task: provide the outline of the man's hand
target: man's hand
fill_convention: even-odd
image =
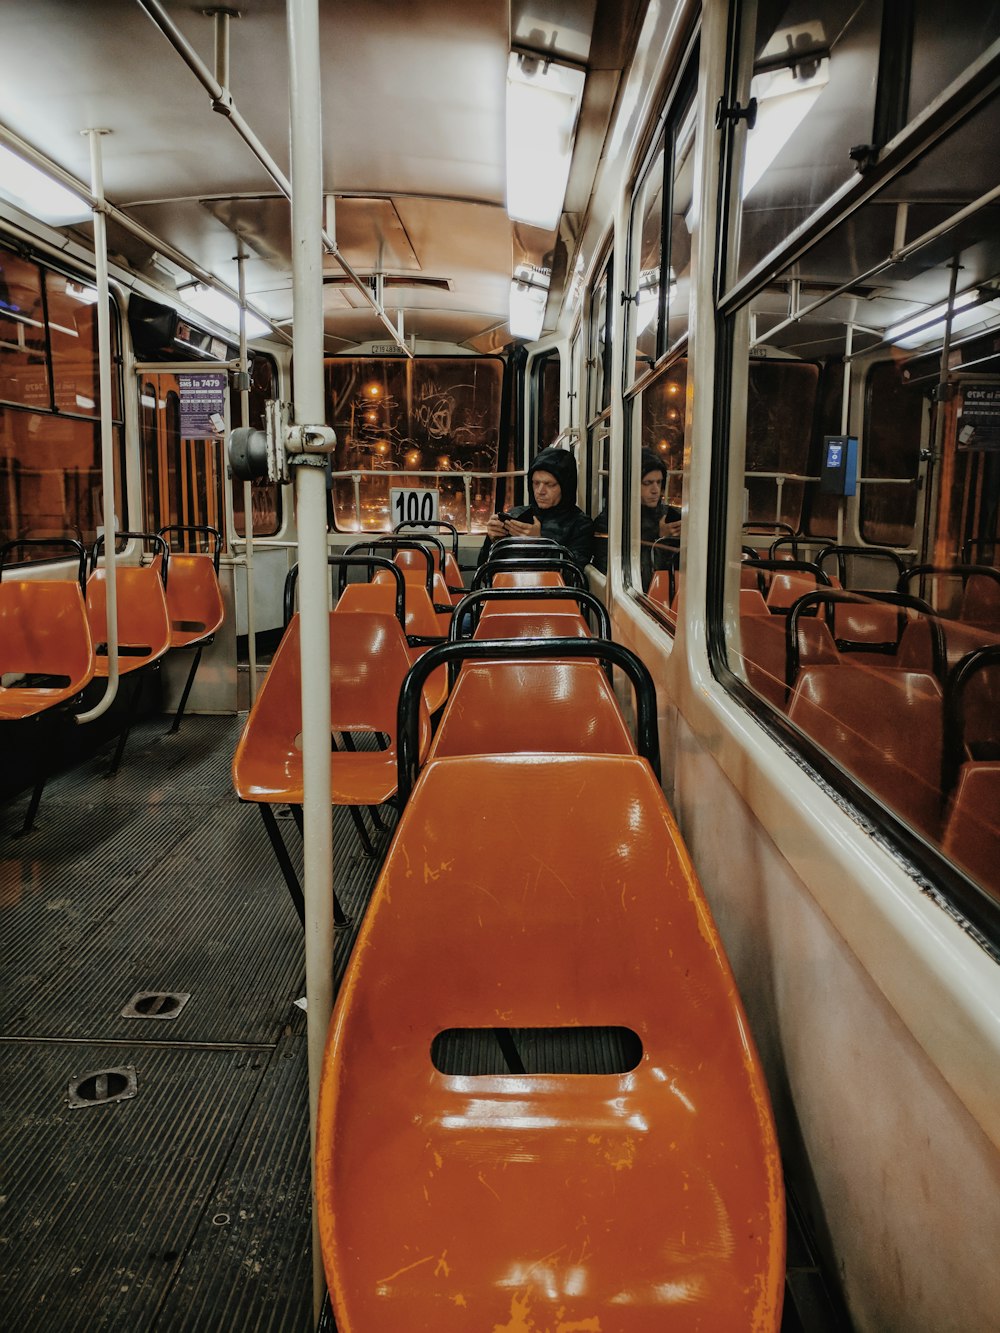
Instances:
[[[541,538],[541,523],[539,518],[535,517],[531,523],[515,520],[508,520],[505,526],[508,535],[523,538]]]
[[[681,520],[671,521],[665,518],[661,518],[659,522],[659,537],[679,538],[681,533],[681,528],[682,524]]]

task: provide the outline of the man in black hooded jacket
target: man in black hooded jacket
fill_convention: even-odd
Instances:
[[[653,547],[660,538],[679,538],[681,510],[663,500],[668,470],[665,461],[650,449],[642,449],[640,464],[640,570],[643,590],[648,589],[654,570],[666,568],[672,563],[676,566],[676,550],[666,545]],[[594,521],[595,539],[594,565],[603,573],[607,573],[608,553],[608,511],[606,506]]]
[[[529,467],[528,476],[532,491],[531,503],[514,508],[505,519],[494,513],[488,521],[485,540],[479,556],[479,565],[487,559],[493,542],[507,536],[529,539],[543,537],[555,540],[568,550],[572,559],[582,570],[592,558],[594,538],[594,521],[576,505],[577,469],[573,454],[566,450],[550,447],[539,452]]]

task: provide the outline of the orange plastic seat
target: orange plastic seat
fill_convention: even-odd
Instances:
[[[657,570],[652,575],[646,593],[647,597],[667,611],[671,610],[676,596],[677,573],[666,570]]]
[[[116,582],[118,617],[118,667],[120,676],[134,672],[159,660],[170,648],[170,622],[162,576],[163,555],[157,554],[148,566],[132,566],[119,563],[116,567]],[[87,582],[87,612],[96,654],[95,673],[99,678],[108,676],[107,632],[106,571],[101,567],[92,571]]]
[[[942,689],[933,674],[893,669],[878,671],[865,665],[814,666],[800,672],[788,708],[789,718],[888,807],[935,841],[941,834],[941,777],[943,734]]]
[[[991,568],[986,572],[970,572],[965,579],[958,619],[967,624],[988,630],[995,634],[1000,632],[1000,572]]]
[[[170,648],[174,649],[194,646],[211,638],[221,626],[226,615],[221,591],[212,556],[204,554],[174,553],[170,556],[166,597],[170,627]]]
[[[536,603],[534,610],[492,614],[485,623],[481,620],[472,636],[474,640],[485,639],[556,637],[592,637],[585,618],[580,613],[549,612]],[[521,605],[517,599],[511,599]]]
[[[770,613],[783,613],[788,611],[797,598],[808,592],[814,591],[819,586],[818,580],[808,574],[773,572],[765,600]]]
[[[564,586],[564,580],[557,571],[545,570],[511,570],[494,573],[491,586],[497,589],[509,588],[556,587]],[[528,599],[522,601],[514,599],[501,603],[484,603],[481,614],[483,618],[497,614],[511,614],[537,611],[537,604]],[[571,599],[558,599],[546,603],[546,611],[570,614],[578,613],[578,603]]]
[[[441,573],[437,572],[432,576],[432,588],[429,598],[436,625],[435,634],[446,636],[450,627],[452,602],[450,592]],[[420,554],[416,552],[405,551],[399,553],[393,561],[402,569],[406,588],[422,589],[426,593],[426,570],[412,566],[400,564],[400,557]],[[372,579],[372,583],[385,583],[392,581],[392,575],[385,571],[376,571]],[[448,610],[439,610],[445,606]]]
[[[951,802],[943,837],[943,850],[1000,901],[1000,761],[983,761],[963,763]]]
[[[617,700],[603,670],[595,662],[558,660],[469,662],[463,666],[437,729],[429,756],[544,752],[635,754],[635,746]],[[490,617],[490,625],[505,617]]]
[[[377,806],[392,798],[396,789],[396,702],[402,681],[410,665],[403,634],[393,616],[360,612],[330,616],[331,677],[330,681],[331,727],[335,733],[378,733],[389,738],[385,750],[358,752],[331,751],[331,804],[351,806]],[[284,634],[244,728],[234,756],[232,775],[238,797],[249,802],[303,804],[300,633],[300,618],[296,612]],[[421,723],[423,750],[430,740],[429,720],[424,712]]]
[[[757,587],[741,587],[739,591],[739,613],[741,617],[752,615],[769,615],[768,608],[763,596]]]
[[[198,533],[215,542],[215,554],[177,552],[170,554],[166,592],[170,631],[170,646],[171,650],[194,649],[194,655],[170,730],[171,734],[178,730],[201,659],[204,648],[211,644],[225,617],[225,609],[218,577],[218,557],[221,546],[221,534],[216,528],[174,525],[160,529],[159,536],[172,532]]]
[[[363,612],[395,616],[395,584],[390,573],[386,573],[384,582],[376,575],[374,582],[350,584],[345,587],[334,609],[334,614]],[[418,583],[405,581],[405,633],[438,642],[444,641],[438,621],[422,580]],[[448,693],[447,671],[441,667],[428,678],[424,692],[429,710],[433,714],[444,704]],[[428,649],[426,644],[406,647],[409,663],[415,662]]]
[[[884,602],[854,600],[834,603],[832,610],[834,635],[839,651],[851,653],[852,660],[883,666],[896,655],[901,634],[900,613],[897,607]]]
[[[95,673],[95,656],[83,596],[78,582],[65,580],[15,580],[0,581],[0,720],[9,721],[34,716],[75,698],[90,681]]]
[[[742,653],[748,684],[776,708],[785,709],[789,682],[788,643],[785,618],[761,615],[753,602],[751,611],[740,619]],[[802,616],[796,627],[799,667],[839,664],[840,657],[830,631],[820,618]],[[741,599],[748,596],[750,590],[741,590]]]
[[[674,822],[645,759],[625,756],[473,757],[428,764],[403,816],[339,995],[324,1061],[318,1120],[316,1194],[322,1251],[340,1333],[447,1333],[451,1330],[606,1330],[610,1333],[664,1333],[695,1328],[778,1330],[784,1273],[783,1204],[780,1161],[764,1082],[728,963]],[[635,1067],[619,1073],[442,1073],[431,1058],[435,1037],[456,1029],[517,1039],[525,1030],[556,1029],[569,1034],[622,1025],[642,1040]],[[472,792],[479,798],[460,837],[439,814]]]
[[[410,664],[402,631],[394,616],[360,613],[330,617],[331,804],[348,807],[366,852],[375,853],[359,808],[367,805],[377,823],[376,808],[394,797],[397,786],[396,699]],[[304,897],[271,806],[288,803],[296,812],[303,803],[300,616],[296,612],[287,627],[240,737],[232,764],[233,785],[240,799],[257,804],[296,911],[304,922]],[[374,751],[354,749],[353,734],[370,732],[383,739],[383,747]],[[422,703],[419,718],[419,749],[425,753],[430,739],[429,714]],[[334,896],[334,918],[337,925],[348,921]],[[337,746],[335,734],[353,739]]]
[[[457,605],[466,592],[462,572],[457,561],[458,543],[458,532],[452,523],[442,520],[427,522],[405,522],[397,524],[393,530],[395,536],[405,534],[418,537],[422,532],[425,536],[430,527],[450,532],[453,544],[451,550],[442,551],[435,547],[436,557],[435,566],[443,574],[452,605]],[[414,552],[412,561],[396,562],[403,564],[412,564],[419,567],[420,557]],[[438,536],[443,549],[444,537]],[[408,553],[406,547],[398,554]]]

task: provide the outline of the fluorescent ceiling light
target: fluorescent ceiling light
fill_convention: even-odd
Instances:
[[[885,340],[901,347],[912,348],[943,338],[947,319],[948,303],[943,302],[886,329]],[[998,311],[996,305],[985,303],[985,299],[975,288],[955,296],[951,328],[954,334]]]
[[[757,114],[754,128],[747,131],[741,197],[745,199],[773,164],[815,104],[829,80],[829,58],[823,57],[814,62],[814,71],[804,75],[801,67],[785,68],[755,75],[751,82],[751,96],[757,100]]]
[[[0,145],[0,194],[34,217],[51,225],[61,225],[88,220],[91,216],[90,206],[83,198],[53,179],[40,169],[26,161],[4,145]]]
[[[507,212],[511,219],[554,231],[561,215],[571,162],[574,133],[582,99],[585,77],[584,71],[535,56],[511,52],[508,65],[506,130],[507,174]]]
[[[511,284],[509,326],[511,336],[533,342],[540,336],[543,325],[550,280],[550,270],[524,264],[517,267]]]
[[[199,284],[183,292],[186,303],[196,310],[222,327],[238,333],[239,327],[239,307],[237,301],[216,290]],[[269,325],[248,311],[246,315],[246,335],[248,339],[262,337],[271,332]]]

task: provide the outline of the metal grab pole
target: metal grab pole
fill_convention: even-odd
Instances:
[[[299,550],[299,596],[301,632],[302,735],[304,787],[304,885],[310,1125],[315,1201],[315,1151],[319,1087],[326,1036],[333,1005],[333,852],[330,771],[331,720],[325,457],[302,456],[295,466],[295,495]],[[300,426],[324,423],[322,232],[323,210],[318,0],[288,0],[288,16],[292,200],[293,326],[295,369],[294,416]],[[316,1204],[313,1208],[314,1321],[318,1322],[325,1288]]]
[[[106,622],[108,673],[104,695],[92,709],[75,717],[77,724],[88,723],[102,716],[115,701],[119,678],[117,597],[115,533],[114,453],[112,431],[111,345],[110,300],[108,273],[106,219],[104,212],[104,192],[100,137],[109,131],[93,128],[86,131],[90,141],[93,208],[94,242],[96,266],[100,410],[105,568]]]
[[[210,96],[215,110],[224,114],[284,195],[292,199],[292,186],[237,108],[230,91],[208,67],[184,36],[167,12],[161,0],[138,0],[139,4],[166,37]],[[380,300],[374,297],[370,287],[357,273],[343,256],[334,239],[325,231],[321,215],[319,232],[329,252],[406,356],[411,359],[413,352],[407,345],[400,329],[392,323]]]
[[[253,538],[252,483],[248,480],[243,483],[244,520],[245,526],[245,556],[249,684],[249,707],[253,706],[257,691],[257,678],[254,573],[253,568]],[[245,266],[246,256],[243,238],[238,237],[239,338],[241,425],[249,426],[249,365],[247,353],[245,297]]]

